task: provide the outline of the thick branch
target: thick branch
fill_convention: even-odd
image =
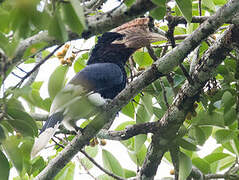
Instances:
[[[168,20],[167,18],[173,18],[174,24],[174,25],[183,24],[187,24],[187,20],[182,16],[170,16],[172,17],[168,17],[165,19]],[[193,16],[192,19],[191,23],[200,23],[198,24],[202,23],[207,20],[210,16]],[[225,23],[230,24],[239,24],[239,18],[237,13],[233,18],[225,22]]]
[[[196,67],[194,72],[192,74],[192,78],[194,82],[194,85],[192,85],[187,82],[184,84],[177,96],[172,106],[168,110],[167,112],[159,122],[158,120],[159,126],[158,133],[153,135],[152,142],[149,147],[147,156],[142,169],[141,170],[141,175],[142,179],[153,179],[154,176],[164,154],[170,147],[172,141],[173,141],[180,126],[183,122],[187,113],[190,111],[191,107],[193,107],[193,103],[197,100],[202,88],[203,88],[207,81],[211,78],[213,73],[216,68],[225,58],[228,53],[233,49],[232,44],[232,40],[235,35],[239,32],[239,28],[235,27],[237,28],[227,30],[222,36],[217,43],[214,44],[204,55],[199,61]]]
[[[148,122],[146,123],[136,124],[128,126],[125,129],[121,131],[108,131],[104,129],[101,130],[97,135],[98,138],[104,139],[117,140],[117,141],[126,140],[132,137],[140,134],[144,134],[156,132],[158,128],[157,126],[157,122]]]

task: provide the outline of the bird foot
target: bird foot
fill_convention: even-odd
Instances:
[[[75,127],[75,131],[77,135],[83,135],[83,133],[84,129],[79,127]]]

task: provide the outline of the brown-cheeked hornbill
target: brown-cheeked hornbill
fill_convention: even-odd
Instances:
[[[61,123],[69,130],[75,130],[75,122],[80,119],[88,119],[93,116],[94,116],[100,106],[104,105],[107,99],[112,99],[121,91],[125,88],[127,75],[124,66],[129,57],[138,49],[148,45],[153,42],[164,40],[166,38],[157,33],[153,32],[153,24],[149,18],[139,18],[120,26],[110,31],[105,33],[99,38],[97,43],[93,49],[90,56],[86,67],[75,75],[67,85],[58,93],[54,99],[50,109],[50,114],[48,119],[41,130],[39,137],[36,140],[32,152],[32,157],[34,157],[40,150],[44,148],[55,132]]]

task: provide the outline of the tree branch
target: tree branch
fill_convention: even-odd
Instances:
[[[125,179],[118,176],[114,174],[100,166],[97,162],[84,151],[82,150],[79,151],[87,157],[85,158],[87,158],[97,167],[102,171],[108,175],[116,179],[117,180],[125,180]]]
[[[58,49],[60,49],[63,44],[62,44],[58,46],[57,46],[54,50],[41,61],[35,65],[33,69],[24,76],[21,80],[14,88],[19,87],[17,86],[21,86],[21,84],[31,75],[38,70],[38,68],[50,58]]]
[[[187,82],[183,85],[181,89],[173,103],[166,113],[160,121],[158,121],[159,125],[158,126],[159,128],[157,133],[152,136],[152,141],[148,150],[147,156],[145,160],[144,164],[141,170],[141,175],[142,179],[152,179],[154,176],[164,154],[168,149],[172,141],[173,141],[180,126],[183,122],[187,113],[188,113],[193,105],[193,103],[197,100],[201,90],[212,75],[217,66],[224,60],[227,54],[233,49],[232,46],[233,37],[239,32],[239,28],[235,26],[235,28],[227,30],[221,37],[212,47],[208,49],[204,55],[199,61],[192,75],[192,79],[194,80],[194,85],[192,85]]]

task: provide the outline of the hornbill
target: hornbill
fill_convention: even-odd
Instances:
[[[105,33],[99,38],[97,43],[93,49],[90,56],[86,67],[75,75],[70,81],[55,97],[51,106],[49,117],[41,130],[39,137],[35,141],[32,151],[32,157],[34,157],[40,150],[44,148],[55,132],[61,123],[69,130],[75,130],[75,122],[80,119],[88,119],[96,114],[97,110],[100,106],[104,105],[107,99],[113,99],[126,85],[126,81],[127,75],[124,66],[129,57],[139,48],[146,46],[153,42],[164,40],[167,39],[160,34],[153,32],[154,28],[150,19],[148,18],[139,18],[120,26],[110,31]]]

